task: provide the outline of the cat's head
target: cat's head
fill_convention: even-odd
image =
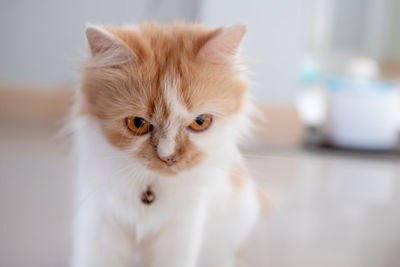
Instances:
[[[228,153],[226,147],[236,145],[238,135],[246,130],[247,83],[243,76],[243,70],[237,60],[237,50],[247,29],[244,25],[210,30],[200,25],[179,24],[167,27],[151,24],[143,24],[129,27],[104,27],[90,26],[85,30],[90,50],[90,55],[83,71],[79,112],[99,122],[102,133],[110,144],[140,162],[150,170],[164,174],[172,174],[193,168],[217,154]]]

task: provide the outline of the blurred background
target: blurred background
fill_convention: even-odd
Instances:
[[[296,266],[391,267],[400,266],[400,167],[399,154],[400,104],[399,88],[400,72],[400,0],[289,0],[285,1],[191,0],[71,0],[67,1],[37,0],[0,0],[0,266],[9,267],[34,266],[68,266],[71,237],[73,182],[72,164],[68,155],[70,142],[69,136],[57,137],[72,101],[72,95],[79,83],[79,66],[87,51],[84,31],[86,23],[118,25],[153,20],[167,25],[176,21],[201,22],[211,27],[247,22],[248,30],[241,52],[250,63],[252,91],[266,120],[259,120],[255,139],[243,151],[255,178],[281,195],[283,204],[258,226],[242,266]]]

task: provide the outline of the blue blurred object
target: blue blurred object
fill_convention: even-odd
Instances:
[[[339,90],[343,92],[358,92],[362,93],[367,91],[379,93],[389,92],[398,89],[398,84],[394,83],[396,82],[376,80],[363,82],[353,79],[337,77],[330,77],[325,80],[325,86],[328,91],[337,91]]]
[[[310,60],[305,60],[300,66],[299,70],[299,74],[300,82],[305,85],[309,85],[314,84],[320,81],[321,79],[321,71],[319,65],[316,61]]]

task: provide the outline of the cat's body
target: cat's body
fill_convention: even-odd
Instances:
[[[73,267],[131,267],[136,260],[134,254],[140,254],[144,267],[232,267],[246,242],[260,212],[260,201],[257,187],[247,175],[242,157],[237,147],[238,139],[248,126],[248,109],[250,104],[247,94],[247,86],[233,57],[246,29],[241,26],[224,31],[220,30],[209,31],[198,25],[180,25],[164,28],[154,25],[143,25],[124,29],[110,28],[89,28],[87,34],[92,55],[84,72],[82,88],[77,101],[77,118],[75,124],[75,156],[77,160],[78,180],[77,217],[73,263]],[[142,195],[149,189],[155,199],[149,204],[142,201]],[[129,124],[128,116],[144,118],[138,127]],[[210,117],[206,130],[204,119]],[[144,120],[149,126],[144,134]]]

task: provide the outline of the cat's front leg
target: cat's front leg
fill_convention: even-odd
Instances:
[[[105,214],[98,211],[89,205],[79,210],[75,230],[75,236],[72,263],[72,267],[129,267],[133,266],[136,247],[132,233],[117,222]]]
[[[144,247],[142,250],[142,258],[144,267],[195,267],[196,265],[202,240],[202,230],[204,223],[204,215],[203,211],[200,211],[195,214],[184,216],[171,222],[167,225],[156,235],[146,240]]]

